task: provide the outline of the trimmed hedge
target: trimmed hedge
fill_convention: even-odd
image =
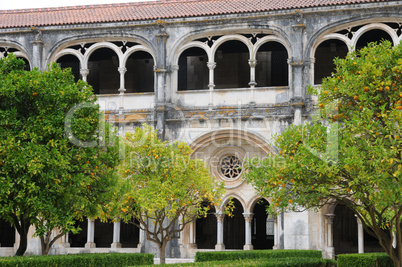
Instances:
[[[95,253],[91,254],[81,254],[59,255],[37,256],[7,257],[0,257],[0,267],[12,267],[16,266],[21,267],[42,267],[75,266],[107,267],[112,267],[146,265],[152,265],[154,256],[153,254],[134,253]]]
[[[392,267],[394,266],[393,262],[389,256],[385,253],[363,253],[361,254],[342,254],[338,255],[337,259],[337,263],[339,267],[348,267],[352,266],[367,267],[374,267],[378,266],[385,267]]]
[[[279,258],[265,259],[261,258],[241,260],[237,260],[231,261],[227,260],[219,261],[199,262],[193,263],[169,264],[163,265],[164,266],[174,267],[185,266],[192,266],[196,267],[200,266],[233,267],[249,266],[256,267],[319,267],[332,267],[336,266],[336,261],[317,258],[310,258],[293,257],[289,258]]]
[[[195,258],[195,262],[218,261],[223,261],[227,260],[232,261],[250,259],[259,259],[263,258],[267,259],[282,258],[290,258],[294,257],[307,258],[315,258],[322,259],[322,252],[317,250],[252,250],[248,251],[230,251],[208,252],[196,252]]]

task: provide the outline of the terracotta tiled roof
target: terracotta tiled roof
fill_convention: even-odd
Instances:
[[[142,2],[138,2],[122,4],[96,5],[53,8],[32,9],[22,10],[10,10],[0,11],[0,28],[26,27],[35,26],[60,25],[88,23],[131,21],[174,18],[224,14],[253,12],[262,11],[269,11],[335,5],[342,5],[373,2],[385,2],[390,0],[159,0],[161,1]]]

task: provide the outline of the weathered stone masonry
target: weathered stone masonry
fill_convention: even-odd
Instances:
[[[402,38],[402,3],[398,1],[381,1],[341,4],[334,1],[334,5],[320,5],[313,7],[277,9],[268,11],[229,13],[171,18],[82,23],[23,26],[1,26],[0,31],[0,58],[12,52],[26,61],[27,67],[45,70],[50,62],[57,62],[63,67],[71,67],[76,79],[86,80],[94,87],[107,120],[119,127],[120,135],[132,131],[143,123],[154,125],[162,138],[169,140],[183,140],[194,148],[193,156],[209,162],[212,175],[226,183],[227,193],[224,200],[233,197],[238,210],[234,219],[227,218],[217,210],[216,215],[201,219],[187,227],[178,241],[172,242],[167,250],[171,257],[192,257],[196,251],[204,249],[251,249],[256,248],[315,249],[322,250],[325,257],[332,257],[346,247],[350,251],[363,251],[363,230],[349,233],[353,240],[343,239],[343,235],[336,231],[350,214],[339,206],[326,207],[319,212],[285,213],[275,218],[266,215],[263,208],[271,200],[261,200],[252,187],[241,180],[242,173],[232,173],[230,165],[252,156],[264,156],[277,151],[271,144],[273,135],[280,133],[292,123],[299,124],[307,120],[314,110],[314,100],[305,90],[310,85],[318,85],[333,69],[332,60],[335,56],[344,57],[349,50],[362,47],[368,42],[387,39],[398,45]],[[158,252],[156,248],[144,238],[144,234],[120,222],[108,225],[89,218],[83,225],[84,231],[80,236],[65,236],[50,253],[75,253],[86,251]],[[0,255],[12,255],[18,243],[18,236],[2,235],[0,237]],[[38,255],[40,248],[39,240],[31,238],[27,251]],[[366,244],[366,250],[376,250],[375,244]],[[1,221],[0,230],[9,227]],[[112,10],[114,6],[104,6]]]

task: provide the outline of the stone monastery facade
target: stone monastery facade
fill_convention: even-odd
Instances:
[[[343,206],[334,204],[319,211],[298,213],[286,212],[275,218],[264,213],[271,199],[261,199],[250,185],[242,182],[242,172],[232,166],[242,163],[245,157],[264,156],[277,152],[271,144],[273,135],[280,133],[290,125],[304,123],[314,110],[314,100],[306,91],[308,85],[319,86],[323,77],[330,75],[334,67],[332,60],[336,57],[344,57],[349,50],[361,48],[369,42],[386,39],[398,45],[402,38],[402,1],[370,0],[185,0],[162,0],[153,2],[23,10],[0,11],[0,58],[12,52],[25,60],[27,69],[38,68],[45,71],[49,63],[56,62],[62,67],[70,67],[76,78],[84,80],[92,85],[107,119],[118,127],[121,134],[132,131],[143,123],[154,125],[161,135],[168,140],[181,140],[190,144],[194,150],[193,157],[202,159],[209,164],[212,175],[226,184],[227,193],[224,200],[232,197],[237,207],[233,219],[217,213],[198,220],[186,228],[179,240],[172,241],[167,249],[170,257],[192,257],[196,251],[235,249],[322,249],[324,257],[331,258],[340,253],[349,252],[375,251],[379,249],[377,242],[365,234],[353,214]],[[102,223],[97,220],[78,222],[83,230],[80,234],[64,236],[50,253],[109,252],[158,252],[136,227],[122,223]],[[0,256],[13,255],[19,243],[18,233],[0,218]],[[40,244],[36,238],[30,238],[27,253],[40,254]]]

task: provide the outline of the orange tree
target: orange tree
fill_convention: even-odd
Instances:
[[[119,168],[121,178],[120,183],[121,192],[116,195],[116,199],[108,207],[117,218],[136,225],[146,232],[147,239],[157,244],[160,254],[161,263],[165,263],[165,249],[169,240],[180,238],[180,233],[186,225],[194,220],[199,216],[206,216],[210,206],[201,205],[206,200],[213,205],[218,205],[223,191],[222,184],[217,184],[202,161],[191,158],[192,149],[185,143],[177,141],[170,143],[158,139],[156,130],[149,126],[143,124],[143,128],[137,127],[134,133],[130,133],[126,135],[125,159]]]
[[[366,231],[377,238],[384,249],[394,261],[395,266],[401,266],[402,246],[401,216],[402,212],[402,132],[401,128],[402,118],[402,44],[393,48],[388,41],[379,45],[371,44],[361,50],[349,53],[345,59],[336,59],[336,71],[332,76],[325,79],[319,89],[309,89],[311,93],[317,95],[319,111],[313,118],[302,125],[293,125],[276,137],[275,144],[280,153],[263,160],[253,159],[248,161],[246,180],[254,185],[262,196],[271,197],[275,203],[271,206],[271,212],[287,209],[319,208],[330,202],[342,203],[351,209],[362,221]],[[396,246],[392,245],[395,240]]]
[[[30,225],[35,225],[35,234],[41,238],[42,254],[47,254],[52,244],[67,231],[78,231],[74,226],[74,219],[83,216],[96,216],[100,211],[102,202],[111,193],[114,167],[118,164],[118,144],[98,129],[100,118],[99,108],[95,103],[96,99],[87,83],[81,81],[75,82],[70,70],[62,70],[55,64],[49,67],[49,71],[41,72],[36,69],[24,72],[24,62],[11,54],[0,61],[0,216],[14,225],[20,236],[20,245],[15,255],[23,255],[27,246],[27,235]],[[57,235],[51,237],[51,231],[56,228],[59,230]],[[103,129],[110,132],[110,127],[103,125]]]

